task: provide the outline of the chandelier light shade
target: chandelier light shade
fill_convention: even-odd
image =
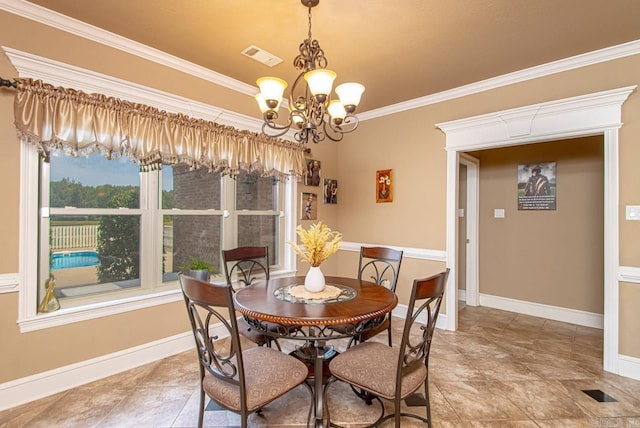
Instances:
[[[343,83],[335,88],[336,97],[331,97],[333,85],[337,75],[334,71],[327,69],[328,62],[317,40],[313,40],[311,30],[311,9],[318,4],[320,0],[301,0],[302,4],[308,8],[308,38],[299,45],[299,55],[293,60],[294,67],[300,71],[290,90],[288,98],[288,117],[286,121],[278,122],[278,113],[288,82],[276,77],[262,77],[256,81],[260,91],[255,97],[263,117],[262,133],[276,137],[284,135],[291,129],[295,129],[294,138],[299,142],[305,144],[311,141],[317,143],[327,138],[334,141],[340,141],[345,133],[353,132],[358,126],[359,120],[354,114],[365,88],[360,83]]]

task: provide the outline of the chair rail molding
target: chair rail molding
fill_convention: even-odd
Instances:
[[[619,331],[619,165],[618,157],[619,147],[618,129],[622,126],[622,105],[637,86],[625,87],[537,104],[441,123],[434,125],[445,133],[447,157],[447,220],[446,224],[447,262],[451,269],[446,292],[450,296],[457,296],[457,274],[456,257],[458,249],[457,213],[458,209],[458,169],[461,153],[467,151],[530,144],[569,138],[602,134],[604,138],[604,282],[604,351],[603,362],[604,370],[617,374],[626,375],[620,372],[620,357],[618,353]],[[457,330],[457,299],[446,299],[447,329]]]
[[[619,281],[623,282],[636,283],[640,283],[640,267],[636,267],[620,266],[619,271],[619,276],[618,274]]]
[[[17,292],[19,288],[19,275],[16,273],[11,273],[7,274],[0,274],[0,294],[4,293]]]
[[[382,246],[403,251],[403,257],[443,262],[446,262],[446,251],[429,249],[406,247],[391,246],[382,244],[347,242],[342,241],[340,244],[339,249],[343,251],[360,252],[361,247],[374,246]]]

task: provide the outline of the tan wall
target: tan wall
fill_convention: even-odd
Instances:
[[[347,241],[373,243],[440,250],[445,251],[446,227],[446,169],[445,134],[436,128],[436,124],[477,115],[634,85],[640,82],[640,55],[629,57],[511,85],[448,101],[363,122],[358,130],[339,145],[338,156],[341,185],[341,199],[338,223]],[[640,205],[637,190],[640,186],[640,177],[637,173],[637,164],[640,159],[640,96],[636,90],[622,106],[623,126],[620,133],[620,264],[624,266],[640,267],[640,222],[624,221],[624,205]],[[621,326],[619,340],[621,353],[640,359],[640,346],[633,330],[624,326],[640,325],[640,313],[633,308],[640,304],[637,293],[625,292],[628,299],[620,304],[620,317],[627,322]],[[373,176],[376,170],[394,168],[394,202],[390,204],[375,204]],[[602,305],[598,298],[582,296],[576,302],[581,309],[596,312],[602,311]],[[431,274],[441,268],[441,263],[415,261],[421,274]],[[566,296],[553,297],[540,299],[551,306],[568,306]],[[341,254],[339,269],[347,271],[353,264],[352,257]],[[527,297],[527,293],[515,282],[513,295]],[[399,303],[406,303],[408,294],[399,287]],[[411,278],[402,266],[401,283],[407,284]],[[640,284],[626,284],[627,290],[637,290]],[[598,226],[598,232],[604,230],[601,222]]]
[[[480,243],[479,247],[480,269],[479,283],[480,293],[602,314],[604,289],[603,204],[603,136],[596,136],[577,140],[568,140],[482,151],[477,153],[480,163],[480,196],[479,211]],[[557,174],[556,211],[517,210],[517,169],[519,164],[534,164],[543,162],[556,162]],[[494,209],[505,209],[505,218],[494,218]]]
[[[190,330],[183,301],[156,307],[28,333],[20,333],[18,325],[18,293],[0,294],[0,337],[3,343],[0,370],[1,383],[141,345]],[[256,114],[255,101],[249,97],[133,56],[0,11],[0,45],[49,58],[183,96],[192,99],[245,114]],[[0,179],[4,184],[0,189],[0,194],[5,208],[0,213],[0,230],[4,242],[0,249],[0,274],[14,274],[18,272],[19,190],[19,171],[20,149],[13,123],[13,91],[0,88]],[[0,77],[7,78],[17,77],[17,73],[4,53],[0,50]]]
[[[446,167],[445,136],[434,124],[469,116],[635,84],[640,81],[640,56],[635,56],[513,85],[462,98],[362,122],[357,132],[347,135],[341,143],[326,142],[312,147],[312,156],[323,161],[323,177],[339,179],[339,203],[334,206],[319,205],[319,218],[344,234],[344,241],[420,248],[444,251],[446,234]],[[0,333],[3,343],[0,383],[146,343],[189,330],[182,302],[24,334],[19,333],[17,323],[18,293],[0,294]],[[248,115],[257,116],[253,99],[170,69],[0,11],[0,45],[43,56],[159,89]],[[0,191],[5,208],[0,213],[0,230],[4,244],[0,249],[0,274],[15,274],[18,270],[19,149],[12,123],[12,92],[0,89],[0,178],[5,184]],[[623,127],[620,134],[620,205],[640,204],[637,191],[640,186],[637,164],[640,160],[640,97],[636,91],[623,106]],[[640,324],[638,284],[625,284],[622,291],[620,349],[624,354],[640,358],[640,348],[633,327]],[[444,268],[443,263],[406,259],[403,263],[398,290],[400,302],[406,304],[411,280],[432,274]],[[621,222],[620,245],[621,265],[638,267],[640,258],[640,222]],[[375,170],[394,169],[394,202],[385,204],[375,204]],[[326,265],[329,271],[354,277],[357,266],[357,253],[342,251]],[[16,75],[7,59],[0,54],[0,75],[8,79]]]

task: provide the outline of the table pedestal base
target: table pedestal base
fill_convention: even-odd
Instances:
[[[314,410],[315,422],[314,427],[321,428],[324,426],[324,419],[330,420],[328,409],[323,401],[324,387],[332,379],[332,375],[329,369],[329,361],[339,353],[331,346],[325,346],[325,342],[313,342],[311,341],[302,346],[289,354],[304,362],[308,369],[307,382],[313,389],[314,401]]]

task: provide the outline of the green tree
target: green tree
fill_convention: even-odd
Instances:
[[[139,278],[139,242],[140,228],[138,216],[102,216],[99,224],[97,251],[100,262],[98,269],[98,278],[100,283],[126,280]],[[114,195],[108,203],[107,208],[127,207],[136,209],[139,205],[139,195],[134,188],[119,187],[120,192]]]

